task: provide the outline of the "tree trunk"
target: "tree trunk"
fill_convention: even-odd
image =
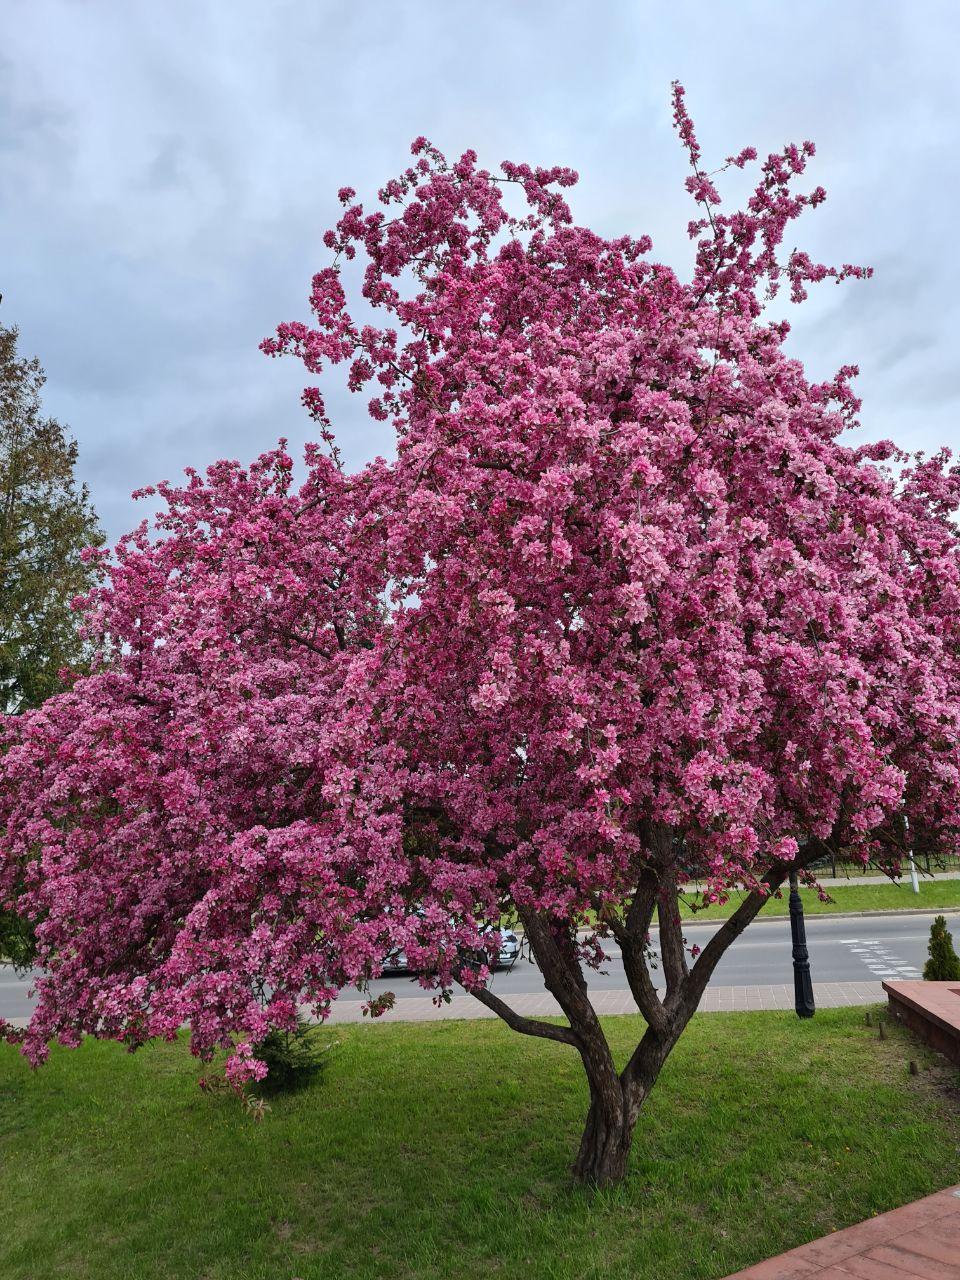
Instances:
[[[609,1081],[591,1087],[591,1102],[577,1157],[571,1171],[575,1181],[597,1187],[613,1184],[625,1176],[637,1121],[643,1104],[654,1086],[663,1064],[689,1018],[689,1014],[660,1032],[648,1028],[623,1072]]]
[[[557,1001],[570,1024],[565,1026],[519,1015],[490,990],[471,988],[473,994],[518,1032],[568,1044],[580,1053],[590,1087],[590,1105],[577,1156],[571,1170],[575,1182],[599,1188],[618,1182],[625,1176],[636,1123],[642,1106],[654,1086],[665,1061],[695,1011],[718,961],[791,869],[785,865],[772,868],[765,878],[769,891],[753,890],[710,938],[691,969],[687,964],[680,915],[676,909],[677,875],[670,858],[672,846],[663,834],[654,831],[649,842],[660,850],[660,871],[645,870],[624,918],[608,912],[603,918],[620,944],[628,982],[647,1027],[624,1070],[619,1075],[601,1023],[590,1001],[573,929],[518,903],[517,909],[548,989]],[[647,962],[648,934],[654,910],[658,909],[660,940],[666,983],[663,995],[654,987]],[[811,842],[805,865],[823,851],[823,841]]]
[[[595,1187],[602,1187],[616,1182],[624,1177],[632,1141],[635,1118],[631,1120],[621,1092],[618,1088],[619,1098],[595,1096],[591,1103],[578,1154],[571,1169],[576,1182]]]

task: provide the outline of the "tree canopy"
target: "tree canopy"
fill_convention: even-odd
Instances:
[[[809,142],[767,157],[745,209],[724,212],[677,85],[674,119],[690,160],[697,262],[688,281],[653,259],[647,237],[608,239],[574,223],[564,195],[575,173],[505,162],[494,175],[468,151],[455,164],[418,138],[411,166],[384,187],[373,211],[343,187],[343,216],[325,238],[334,260],[313,278],[310,323],[282,324],[263,350],[298,356],[313,376],[341,363],[375,419],[394,425],[397,456],[346,472],[318,386],[303,393],[318,430],[301,486],[283,444],[248,467],[222,461],[179,487],[158,486],[164,512],[121,541],[87,613],[107,655],[85,679],[4,728],[1,889],[24,880],[47,970],[24,1048],[38,1062],[52,1036],[73,1044],[86,1032],[138,1043],[188,1024],[197,1054],[228,1046],[232,1079],[259,1074],[253,1046],[307,1005],[321,1018],[343,986],[368,983],[398,946],[440,996],[457,981],[519,1031],[568,1044],[583,1058],[592,1102],[574,1173],[597,1184],[622,1176],[640,1108],[724,951],[786,877],[833,847],[896,865],[905,813],[930,848],[957,839],[960,697],[957,510],[960,475],[946,453],[927,459],[843,439],[858,419],[850,366],[815,384],[784,348],[789,325],[766,317],[763,303],[784,285],[801,302],[811,282],[868,274],[780,251],[786,228],[825,193],[794,191],[814,152]],[[487,984],[497,941],[483,927],[516,914],[566,1023],[519,1017]],[[586,983],[612,934],[647,1028],[625,1069],[616,1071]],[[692,874],[709,902],[745,885],[744,901],[699,954],[682,936],[677,897]],[[750,147],[726,162],[740,169],[757,160]],[[662,978],[655,980],[651,930],[657,929]]]
[[[83,555],[85,548],[101,544],[103,539],[85,487],[76,483],[77,446],[57,420],[43,416],[41,393],[45,378],[38,360],[17,354],[18,330],[0,326],[0,708],[11,714],[37,705],[62,686],[61,669],[76,670],[89,655],[71,602],[93,584],[92,570]]]

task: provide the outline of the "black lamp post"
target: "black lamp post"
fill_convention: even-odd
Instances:
[[[808,951],[806,942],[803,907],[799,892],[797,873],[791,872],[789,879],[790,886],[789,905],[791,928],[795,994],[795,1008],[798,1017],[804,1018],[814,1016],[815,1006]]]

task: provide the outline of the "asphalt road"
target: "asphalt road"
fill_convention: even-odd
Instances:
[[[934,915],[879,915],[838,920],[825,915],[807,918],[807,934],[813,979],[817,982],[861,981],[919,978],[925,960],[931,922]],[[789,920],[783,919],[755,921],[729,949],[713,974],[712,984],[722,986],[792,983],[792,964]],[[0,965],[0,1018],[22,1018],[30,1015],[29,977],[19,977],[10,969]],[[539,969],[523,956],[510,972],[497,973],[492,988],[502,996],[541,993],[544,988]],[[617,946],[607,942],[607,962],[601,972],[587,974],[590,989],[623,989],[627,986]],[[399,1000],[425,995],[418,983],[403,975],[393,975],[373,983],[373,994],[391,989]],[[718,926],[700,925],[688,930],[688,941],[703,947]],[[960,912],[944,912],[960,946]],[[344,998],[357,994],[345,991]]]
[[[935,914],[910,916],[880,915],[839,920],[824,916],[807,918],[806,927],[812,974],[814,982],[877,981],[889,978],[919,978],[927,954],[930,926]],[[719,986],[780,984],[793,982],[790,924],[788,918],[755,921],[724,955],[714,973],[710,984]],[[540,992],[545,988],[538,967],[522,956],[511,971],[497,973],[492,988],[501,996]],[[609,940],[604,944],[608,959],[602,971],[587,974],[589,989],[626,989],[627,984],[617,946]],[[415,981],[393,976],[372,984],[374,992],[393,990],[398,999],[423,996],[424,992]],[[703,948],[720,924],[700,925],[687,930],[687,941]],[[960,947],[960,912],[944,912]],[[654,971],[654,985],[663,985],[659,973]]]

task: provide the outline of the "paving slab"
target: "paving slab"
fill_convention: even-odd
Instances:
[[[794,993],[792,984],[709,986],[700,1002],[699,1013],[766,1011],[793,1011]],[[398,998],[393,1009],[377,1018],[374,1022],[418,1022],[444,1020],[494,1018],[498,1016],[468,994],[458,994],[438,1006],[432,997],[425,995]],[[813,983],[816,1006],[821,1009],[881,1003],[885,997],[881,981],[849,981],[830,983]],[[561,1009],[547,992],[530,994],[512,994],[504,998],[516,1013],[529,1017],[561,1016]],[[617,989],[598,989],[590,995],[596,1013],[603,1015],[637,1014],[638,1010],[629,991]],[[341,999],[334,1002],[328,1022],[332,1024],[370,1022],[363,1012],[365,1001]],[[11,1026],[26,1026],[29,1018],[14,1016],[7,1019]]]
[[[701,1000],[699,1011],[705,1013],[773,1010],[790,1011],[794,1010],[794,993],[792,984],[709,986]],[[438,1006],[429,995],[398,998],[393,1009],[377,1018],[376,1022],[417,1022],[456,1019],[493,1018],[498,1016],[467,994],[458,994]],[[885,998],[881,981],[859,982],[814,983],[814,997],[818,1008],[826,1008],[879,1003]],[[561,1010],[548,993],[514,994],[504,997],[515,1013],[530,1017],[561,1016]],[[614,989],[599,989],[591,994],[591,1001],[597,1013],[603,1015],[636,1014],[637,1008],[629,991]],[[346,1023],[368,1021],[363,1012],[364,1001],[341,999],[333,1003],[329,1023]]]
[[[840,1231],[740,1271],[725,1280],[960,1280],[960,1187],[951,1187],[925,1198]]]

